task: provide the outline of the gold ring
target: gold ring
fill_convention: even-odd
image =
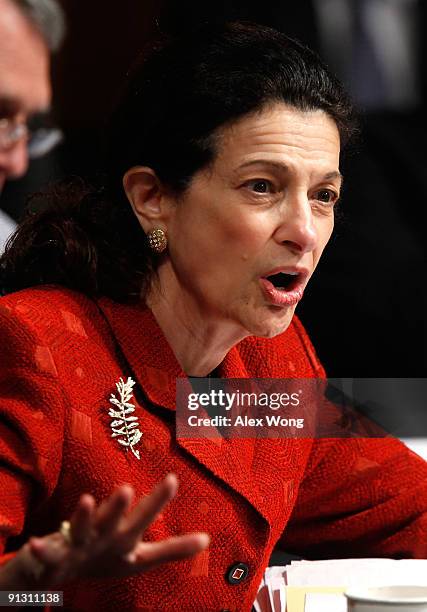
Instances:
[[[60,526],[59,531],[64,538],[67,543],[71,545],[72,543],[71,523],[67,520],[63,520],[65,521],[62,521]]]

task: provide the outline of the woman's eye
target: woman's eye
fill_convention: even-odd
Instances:
[[[273,187],[271,182],[267,180],[255,179],[257,180],[252,180],[247,182],[246,185],[248,188],[257,193],[263,194],[264,193],[270,193],[273,191]]]
[[[318,191],[315,195],[315,199],[323,203],[332,205],[336,203],[338,199],[338,195],[335,192],[328,189],[323,189]]]

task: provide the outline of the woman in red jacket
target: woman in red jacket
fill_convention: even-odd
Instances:
[[[6,294],[0,302],[0,459],[0,534],[5,554],[0,572],[1,589],[64,587],[66,610],[249,610],[272,551],[278,545],[311,557],[339,555],[425,556],[427,466],[395,440],[234,439],[176,439],[174,426],[175,382],[179,377],[266,378],[318,377],[325,375],[294,311],[330,237],[342,179],[339,168],[340,147],[355,129],[351,107],[339,85],[312,52],[274,31],[260,26],[236,24],[205,28],[156,50],[135,72],[112,127],[107,189],[96,191],[75,182],[32,202],[33,213],[25,220],[2,260],[2,282]]]

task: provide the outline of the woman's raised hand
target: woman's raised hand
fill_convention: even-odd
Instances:
[[[39,538],[31,538],[15,558],[16,563],[22,555],[22,561],[26,566],[25,573],[36,577],[42,588],[68,582],[76,578],[112,577],[117,578],[128,576],[150,569],[160,564],[189,557],[205,549],[209,543],[209,536],[205,533],[192,533],[155,542],[142,541],[143,533],[165,506],[175,495],[178,487],[177,478],[170,473],[152,492],[140,501],[132,511],[128,513],[134,494],[132,487],[126,485],[119,488],[97,507],[94,498],[87,494],[82,496],[76,509],[70,520],[69,537],[58,532]]]

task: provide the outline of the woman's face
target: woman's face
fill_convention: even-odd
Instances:
[[[279,103],[256,114],[247,116],[219,132],[216,159],[210,167],[196,173],[187,191],[173,207],[167,226],[169,248],[168,269],[159,274],[161,282],[171,274],[190,307],[194,306],[214,321],[234,323],[246,334],[271,337],[285,330],[291,322],[294,311],[332,233],[334,222],[334,205],[338,200],[341,182],[339,167],[340,138],[335,122],[322,111],[304,112]]]

